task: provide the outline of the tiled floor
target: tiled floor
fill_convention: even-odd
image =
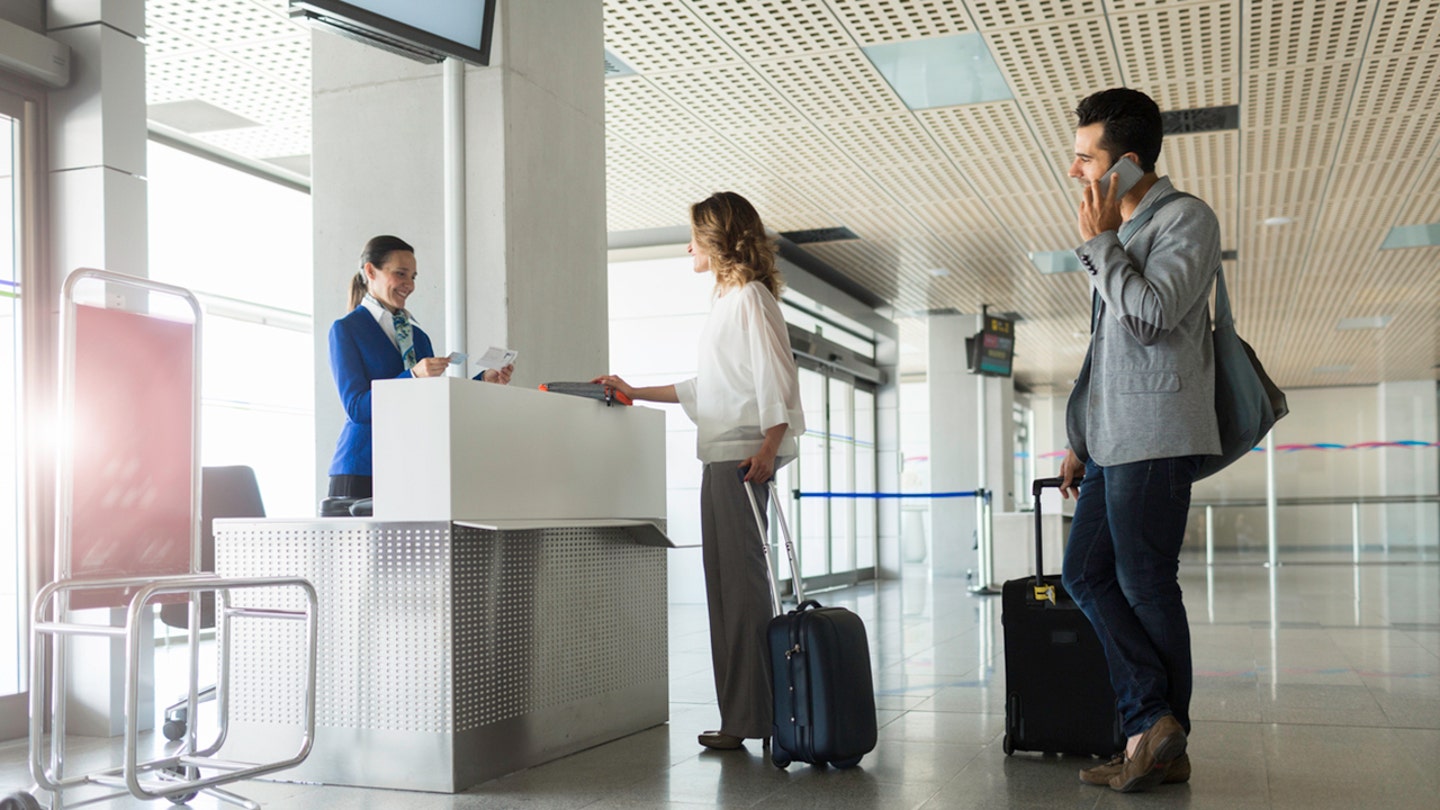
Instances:
[[[1190,750],[1195,772],[1190,783],[1127,796],[1077,782],[1078,758],[1002,753],[1004,673],[999,598],[969,596],[961,582],[914,577],[822,595],[824,601],[853,608],[867,621],[872,643],[881,729],[879,746],[855,769],[844,772],[793,765],[785,772],[772,767],[754,742],[745,751],[721,753],[699,750],[694,734],[716,723],[703,608],[671,607],[671,723],[452,796],[270,783],[248,783],[240,790],[277,810],[340,808],[415,810],[466,808],[808,807],[829,808],[1139,807],[1440,808],[1440,566],[1432,563],[1284,565],[1272,574],[1260,566],[1189,562],[1181,568],[1194,639],[1196,682]],[[0,789],[25,786],[23,744],[0,745]],[[109,743],[87,740],[91,756],[103,755]],[[107,806],[155,806],[124,800]],[[218,806],[202,797],[193,807]]]

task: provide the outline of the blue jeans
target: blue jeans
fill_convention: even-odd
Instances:
[[[1102,468],[1090,460],[1087,464],[1064,558],[1063,585],[1093,625],[1104,648],[1125,734],[1129,737],[1143,732],[1166,714],[1173,714],[1188,734],[1190,723],[1188,712],[1193,680],[1189,627],[1178,579],[1178,556],[1183,541],[1193,481],[1201,459],[1196,456],[1148,460]]]

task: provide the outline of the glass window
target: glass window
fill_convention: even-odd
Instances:
[[[855,492],[868,493],[877,492],[877,466],[875,436],[876,419],[875,394],[863,388],[857,386],[854,391],[854,442]],[[871,569],[876,563],[877,525],[877,500],[870,498],[856,499],[855,528],[855,566],[860,569]]]
[[[829,457],[831,492],[850,494],[857,492],[855,485],[855,438],[852,394],[855,386],[848,378],[830,377],[829,382],[829,398],[828,405],[830,436]],[[830,571],[835,572],[847,572],[855,569],[854,526],[857,499],[850,497],[829,499],[831,518],[830,547]]]
[[[268,516],[309,516],[314,514],[314,349],[311,335],[312,285],[311,216],[309,195],[151,141],[149,148],[150,277],[195,291],[207,308],[203,327],[201,459],[204,466],[247,465],[255,469]]]
[[[828,451],[829,429],[827,424],[826,381],[824,375],[803,367],[799,371],[800,392],[807,430],[799,439],[798,471],[801,491],[822,493],[831,491],[828,475]],[[797,551],[803,577],[816,577],[830,573],[828,543],[830,535],[828,502],[832,499],[815,497],[802,499],[798,511],[799,534]]]
[[[14,154],[15,121],[0,115],[0,696],[19,693],[22,681],[20,676],[22,644],[20,633],[28,624],[23,619],[25,607],[20,472],[21,468],[20,383],[21,378],[20,275],[17,261]]]

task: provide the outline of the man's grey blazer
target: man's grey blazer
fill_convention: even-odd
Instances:
[[[1124,225],[1125,244],[1116,231],[1102,232],[1075,250],[1099,300],[1089,350],[1067,407],[1067,431],[1072,450],[1104,467],[1157,458],[1221,453],[1214,399],[1214,363],[1208,298],[1221,258],[1219,223],[1212,209],[1197,197],[1177,196],[1150,214],[1145,210],[1177,192],[1168,178],[1161,177],[1146,193],[1129,220],[1136,223],[1149,216],[1132,234]]]

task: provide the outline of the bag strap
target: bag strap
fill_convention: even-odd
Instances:
[[[1234,325],[1231,305],[1222,265],[1216,270],[1215,291],[1215,307],[1212,322],[1212,329],[1218,329],[1224,327],[1232,329]]]

